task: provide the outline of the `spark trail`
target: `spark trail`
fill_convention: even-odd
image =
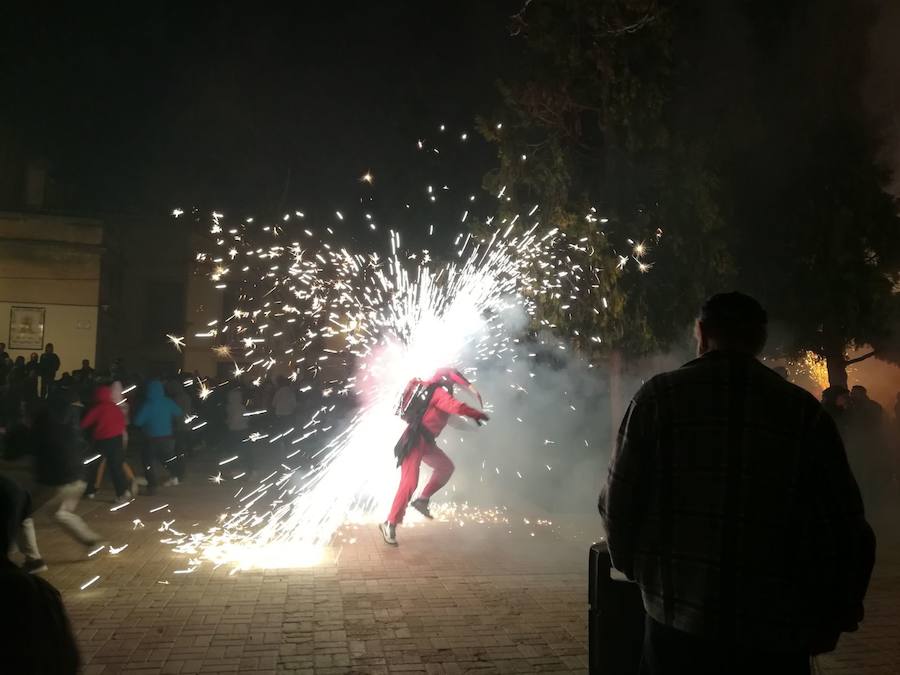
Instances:
[[[440,366],[460,366],[475,381],[479,363],[514,358],[523,313],[545,326],[554,327],[538,310],[549,303],[563,314],[574,299],[596,291],[593,250],[607,242],[568,239],[564,232],[524,222],[538,210],[536,206],[527,217],[501,221],[484,236],[458,236],[452,261],[437,264],[427,252],[404,252],[398,233],[390,232],[391,256],[354,253],[301,225],[296,231],[303,236],[289,240],[286,226],[256,226],[251,219],[232,228],[221,214],[213,214],[211,229],[215,250],[198,254],[197,261],[210,265],[210,280],[220,291],[231,290],[236,304],[222,324],[214,320],[194,338],[214,340],[211,348],[221,357],[232,357],[234,377],[257,386],[272,372],[290,372],[294,381],[313,378],[322,395],[353,395],[358,404],[348,422],[334,421],[335,405],[323,405],[304,423],[297,422],[288,429],[248,435],[248,452],[257,444],[284,440],[289,448],[280,467],[257,483],[239,491],[233,508],[205,533],[183,534],[173,539],[177,551],[199,558],[240,568],[297,566],[316,563],[340,526],[348,521],[374,520],[385,511],[397,479],[391,450],[404,425],[393,413],[397,397],[410,377],[426,377]],[[649,269],[643,244],[628,242],[636,251],[624,261],[633,260],[641,273]],[[196,382],[202,399],[212,393],[206,382]],[[222,473],[210,479],[221,483]]]

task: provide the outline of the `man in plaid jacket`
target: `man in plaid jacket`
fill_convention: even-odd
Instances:
[[[766,342],[766,313],[756,300],[740,293],[717,294],[705,303],[697,323],[698,358],[675,371],[656,375],[638,391],[626,412],[599,505],[614,566],[640,585],[647,615],[641,673],[765,673],[808,674],[810,655],[834,649],[841,632],[855,630],[863,614],[862,604],[874,561],[875,537],[864,517],[863,504],[835,424],[813,396],[788,382],[756,359]]]

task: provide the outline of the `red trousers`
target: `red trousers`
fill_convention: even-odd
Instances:
[[[454,465],[447,455],[434,444],[422,438],[410,452],[401,464],[401,475],[400,482],[387,522],[394,524],[402,523],[408,503],[411,501],[418,484],[421,464],[423,462],[434,470],[430,479],[421,493],[420,499],[428,499],[445,485],[450,478],[454,470]]]

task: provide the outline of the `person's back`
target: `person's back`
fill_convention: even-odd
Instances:
[[[181,416],[182,412],[172,399],[166,396],[162,383],[157,380],[153,380],[148,383],[146,399],[134,419],[134,424],[144,430],[150,438],[172,437],[174,430],[173,423],[177,417]]]
[[[648,450],[644,461],[661,468],[648,486],[646,524],[637,536],[633,573],[642,586],[652,615],[665,619],[664,595],[669,596],[674,627],[694,634],[716,636],[732,618],[734,632],[748,643],[773,645],[782,639],[788,648],[809,637],[804,633],[816,599],[806,597],[804,580],[817,565],[808,556],[833,559],[839,542],[819,539],[828,533],[809,531],[828,505],[815,502],[813,481],[827,480],[820,453],[835,453],[837,440],[833,424],[811,394],[787,382],[750,356],[715,351],[669,373],[652,378],[634,399],[651,407],[664,440]],[[668,539],[678,552],[677,571],[673,576],[669,595],[660,582],[665,573],[656,554]],[[734,609],[731,618],[711,608],[725,603]],[[734,575],[727,590],[717,570]]]
[[[82,459],[83,439],[79,427],[78,411],[69,401],[67,392],[61,391],[50,397],[48,404],[37,417],[33,428],[35,459],[35,472],[38,483],[49,486],[59,486],[79,480],[83,471]]]
[[[106,440],[110,438],[119,437],[124,433],[126,424],[125,418],[121,410],[112,399],[111,389],[107,386],[99,386],[95,392],[95,402],[81,422],[82,429],[92,429],[92,438],[96,441]]]
[[[60,369],[60,358],[52,350],[52,345],[48,344],[48,351],[42,353],[37,363],[37,368],[42,376],[51,377]]]
[[[762,308],[761,335],[738,348],[701,347],[702,356],[677,370],[654,377],[636,394],[624,421],[600,505],[615,566],[640,584],[649,620],[644,654],[649,673],[682,672],[674,665],[694,652],[693,672],[744,672],[755,656],[772,665],[770,672],[806,673],[809,654],[832,649],[841,631],[854,629],[862,616],[862,601],[875,554],[872,534],[864,520],[862,502],[833,421],[811,395],[781,378],[754,358],[766,338]],[[741,309],[743,300],[725,297],[724,303],[735,301]]]
[[[0,475],[0,544],[3,548],[0,554],[0,596],[5,606],[0,621],[0,650],[2,654],[3,672],[27,675],[43,675],[49,673],[64,675],[77,673],[79,666],[78,650],[60,594],[49,582],[16,566],[6,554],[15,539],[21,516],[17,511],[21,491],[14,482]]]
[[[180,422],[183,412],[165,393],[162,383],[158,380],[152,380],[148,383],[146,399],[134,419],[134,424],[143,429],[149,440],[142,449],[142,461],[148,483],[148,494],[154,494],[157,486],[156,463],[166,466],[171,475],[170,479],[166,482],[165,486],[176,486],[183,478],[183,466],[181,454],[176,450],[175,441],[176,421]]]

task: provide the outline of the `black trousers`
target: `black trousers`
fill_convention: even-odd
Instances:
[[[181,480],[183,476],[183,465],[182,456],[176,452],[175,441],[173,437],[164,437],[158,438],[148,437],[142,451],[142,463],[144,467],[149,489],[155,488],[158,483],[156,468],[157,463],[161,464],[166,467],[170,475]]]
[[[123,466],[125,459],[123,440],[122,436],[117,436],[112,438],[96,441],[95,446],[97,450],[106,460],[106,465],[113,482],[117,497],[121,497],[129,487],[124,471]],[[97,468],[92,464],[88,466],[96,474]],[[93,480],[89,482],[92,484]]]
[[[645,632],[640,671],[640,675],[760,675],[810,675],[810,656],[804,653],[780,653],[761,650],[757,651],[704,639],[663,625],[647,616],[645,622]]]
[[[55,372],[51,375],[40,375],[40,398],[47,398],[48,394],[54,383],[55,379]]]

